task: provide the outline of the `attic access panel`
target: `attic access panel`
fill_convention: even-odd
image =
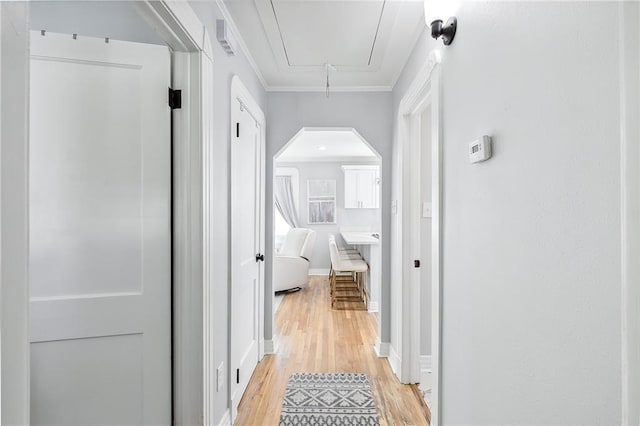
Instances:
[[[312,1],[290,0],[270,0],[287,60],[289,66],[320,66],[327,62],[339,67],[348,67],[367,68],[370,64],[385,6],[385,1]]]

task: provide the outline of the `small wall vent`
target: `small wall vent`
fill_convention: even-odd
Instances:
[[[216,31],[217,39],[220,44],[228,55],[231,56],[235,55],[236,47],[236,40],[231,31],[228,24],[225,20],[216,20]]]

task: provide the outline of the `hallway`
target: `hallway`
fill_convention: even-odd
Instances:
[[[377,357],[374,350],[376,327],[376,316],[365,311],[330,310],[328,277],[312,276],[308,284],[302,291],[285,296],[275,316],[276,345],[277,353],[266,357],[259,363],[250,381],[239,407],[236,425],[278,425],[282,400],[289,375],[296,372],[359,372],[367,374],[371,383],[381,425],[428,425],[423,412],[423,407],[414,392],[414,386],[401,385],[394,375],[386,359]]]

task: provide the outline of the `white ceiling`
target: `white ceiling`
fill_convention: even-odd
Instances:
[[[318,128],[305,128],[298,132],[284,149],[277,157],[277,162],[318,161],[375,161],[379,159],[374,151],[365,143],[363,139],[355,130],[347,128],[334,129]]]
[[[232,28],[248,53],[267,90],[324,90],[326,81],[325,62],[336,68],[329,73],[332,90],[391,90],[425,25],[423,15],[423,0],[223,0],[222,7],[227,19],[233,21]]]

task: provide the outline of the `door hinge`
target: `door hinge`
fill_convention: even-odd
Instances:
[[[264,261],[264,254],[259,253],[257,254],[256,255],[256,262],[260,261]]]
[[[240,129],[240,125],[238,121],[236,124],[236,137],[239,138]]]
[[[240,382],[240,371],[238,367],[237,372],[237,374],[236,381],[238,385]]]
[[[416,268],[420,268],[420,260],[414,260],[414,267]]]
[[[181,90],[173,90],[172,88],[168,88],[168,103],[170,107],[172,110],[177,109],[181,109],[182,100],[181,99]]]

